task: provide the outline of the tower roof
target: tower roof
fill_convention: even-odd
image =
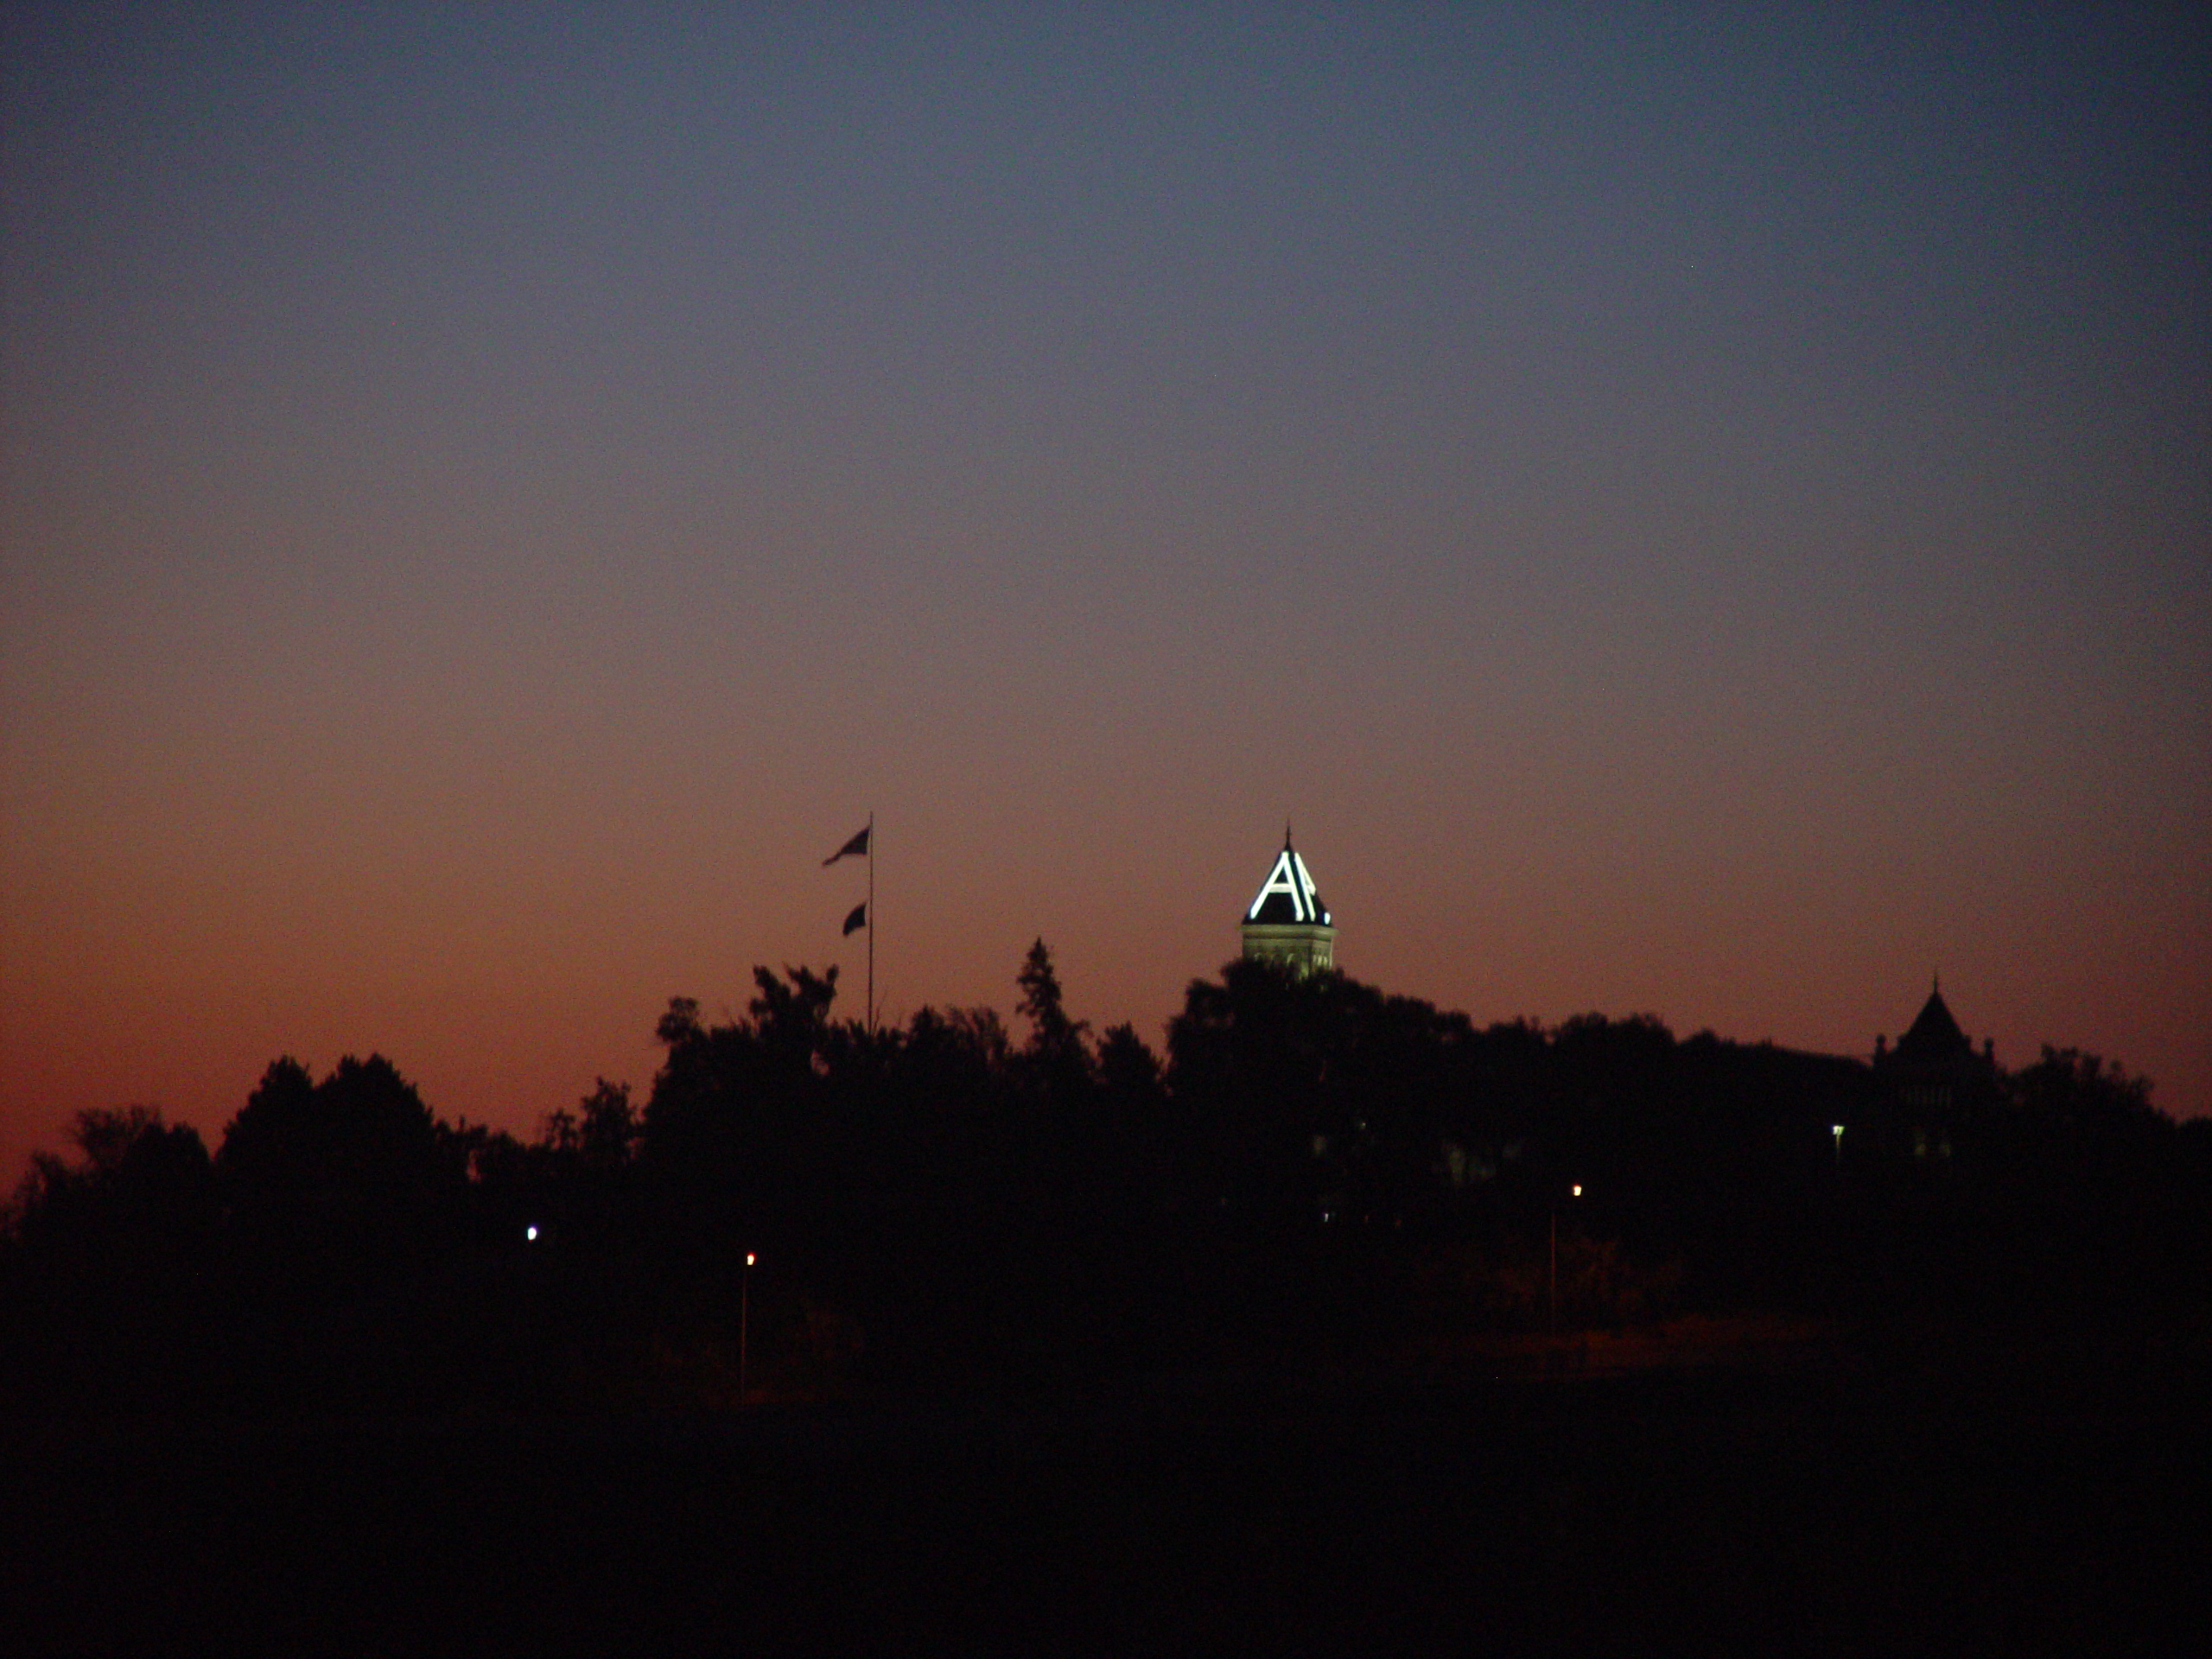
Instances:
[[[1961,1052],[1971,1051],[1970,1042],[1942,997],[1939,981],[1910,1027],[1897,1039],[1897,1051],[1901,1057],[1916,1059],[1944,1058]]]
[[[1284,845],[1243,919],[1249,924],[1300,924],[1332,925],[1331,916],[1302,858],[1294,851],[1287,829]]]

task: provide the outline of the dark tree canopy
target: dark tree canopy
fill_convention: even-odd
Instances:
[[[273,1064],[227,1129],[217,1160],[222,1173],[247,1201],[281,1207],[337,1193],[392,1195],[420,1192],[451,1173],[433,1116],[416,1090],[388,1059],[373,1053],[365,1060],[345,1057],[320,1084],[312,1083],[304,1066],[288,1057]]]
[[[166,1123],[158,1109],[137,1106],[118,1109],[92,1109],[79,1113],[69,1131],[75,1159],[39,1153],[15,1200],[14,1215],[20,1236],[51,1244],[67,1237],[80,1243],[91,1243],[106,1232],[149,1249],[172,1249],[203,1233],[212,1218],[213,1179],[211,1162],[199,1133],[188,1125]]]
[[[1030,1024],[1032,1035],[1025,1054],[1044,1093],[1065,1102],[1086,1094],[1092,1077],[1087,1022],[1072,1020],[1065,1011],[1063,994],[1049,948],[1040,938],[1033,943],[1016,980],[1020,994],[1017,1009]]]
[[[1914,1102],[1861,1062],[1674,1033],[1651,1015],[1475,1025],[1464,1015],[1351,978],[1242,960],[1190,985],[1160,1055],[1125,1023],[1091,1039],[1039,938],[1012,976],[1019,1040],[995,1009],[921,1007],[900,1027],[838,1017],[836,969],[759,968],[742,1015],[712,1021],[692,998],[673,998],[656,1027],[664,1058],[644,1099],[608,1079],[547,1116],[536,1143],[439,1119],[391,1061],[346,1058],[319,1080],[291,1058],[270,1064],[209,1158],[196,1133],[143,1109],[82,1115],[69,1156],[41,1156],[0,1231],[0,1333],[46,1357],[52,1387],[138,1375],[147,1353],[182,1354],[197,1330],[207,1377],[260,1367],[273,1393],[442,1385],[505,1390],[692,1389],[728,1400],[731,1309],[741,1293],[785,1388],[823,1389],[863,1364],[879,1377],[1020,1378],[1232,1354],[1377,1354],[1488,1321],[1524,1330],[1558,1291],[1569,1319],[1642,1317],[1658,1306],[2033,1308],[2056,1286],[2107,1298],[2150,1260],[2179,1288],[2211,1281],[2212,1132],[2182,1131],[2150,1105],[2148,1083],[2094,1055],[2050,1049],[1948,1125],[1937,1157],[1879,1128]]]

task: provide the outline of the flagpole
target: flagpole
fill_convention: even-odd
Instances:
[[[874,827],[874,816],[872,810],[869,819],[868,939],[868,1014],[867,1027],[870,1035],[874,1035],[875,1018],[875,1001],[874,988],[875,944],[877,920],[874,879],[878,852]]]

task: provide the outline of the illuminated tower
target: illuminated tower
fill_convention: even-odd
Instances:
[[[1332,968],[1333,922],[1301,857],[1294,850],[1287,827],[1284,844],[1262,887],[1249,906],[1242,925],[1243,957],[1273,960],[1301,975]]]

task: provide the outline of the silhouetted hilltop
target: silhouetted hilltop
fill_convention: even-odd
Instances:
[[[1673,1313],[1764,1312],[1877,1325],[2100,1324],[2203,1343],[2212,1134],[2155,1111],[2145,1083],[2094,1057],[2059,1051],[1943,1104],[1941,1143],[1926,1135],[1930,1096],[1878,1065],[1673,1033],[1649,1016],[1487,1026],[1346,977],[1248,958],[1191,985],[1160,1056],[1125,1026],[1096,1037],[1071,1014],[1043,943],[1020,965],[1016,1030],[988,1009],[921,1009],[901,1028],[837,1018],[837,970],[759,969],[745,1016],[716,1025],[677,998],[658,1025],[664,1058],[644,1103],[605,1080],[531,1141],[439,1119],[389,1060],[346,1058],[319,1081],[290,1058],[273,1063],[210,1156],[194,1132],[143,1109],[84,1115],[72,1158],[41,1156],[12,1205],[0,1254],[0,1331],[20,1404],[723,1402],[890,1388],[1020,1388],[1154,1368],[1228,1365],[1352,1373],[1438,1364],[1511,1332],[1621,1327]]]

